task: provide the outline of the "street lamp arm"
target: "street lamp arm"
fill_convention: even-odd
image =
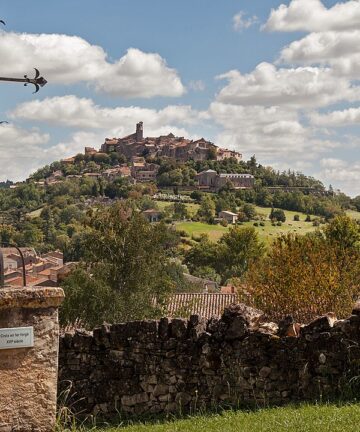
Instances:
[[[24,78],[1,77],[0,76],[0,81],[25,83],[23,84],[26,86],[29,84],[33,84],[35,87],[35,92],[32,93],[37,93],[41,87],[45,86],[47,82],[44,78],[40,76],[40,73],[38,69],[34,68],[35,70],[35,77],[31,79],[26,76],[28,75],[24,75]]]

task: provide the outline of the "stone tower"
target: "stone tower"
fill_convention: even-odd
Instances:
[[[143,123],[142,121],[136,124],[136,142],[139,142],[143,140]]]

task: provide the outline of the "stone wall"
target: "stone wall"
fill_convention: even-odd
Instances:
[[[64,296],[63,290],[59,288],[17,288],[12,287],[0,289],[0,328],[4,329],[24,327],[33,327],[34,346],[26,348],[6,349],[0,349],[0,432],[52,432],[55,423],[57,388],[58,345],[59,332],[58,319],[58,307]]]
[[[72,407],[83,414],[112,416],[121,411],[133,415],[205,409],[221,405],[281,404],[296,401],[339,396],[347,385],[352,374],[356,374],[360,363],[360,311],[355,309],[352,316],[345,320],[338,321],[330,314],[320,318],[305,326],[297,325],[289,316],[278,324],[266,322],[260,311],[254,310],[243,305],[231,305],[224,313],[220,320],[213,319],[206,321],[195,315],[188,320],[163,318],[159,321],[147,321],[131,322],[98,328],[93,333],[79,332],[62,336],[60,344],[60,383],[63,389],[71,383]]]

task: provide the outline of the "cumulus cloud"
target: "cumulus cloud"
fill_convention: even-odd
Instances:
[[[316,112],[310,115],[310,119],[312,124],[317,126],[334,127],[340,127],[354,125],[360,125],[360,108],[347,108],[349,109],[333,111],[325,114],[321,114]]]
[[[282,4],[276,9],[272,9],[269,17],[263,28],[269,31],[280,31],[284,32],[301,31],[318,32],[330,30],[345,30],[358,29],[360,21],[360,0],[352,0],[341,3],[336,3],[332,8],[326,8],[321,0],[292,0],[289,5]]]
[[[331,158],[325,158],[320,161],[321,170],[316,174],[325,182],[345,191],[352,196],[359,195],[360,193],[359,185],[360,177],[360,161],[349,162],[341,159]]]
[[[331,151],[338,146],[337,142],[322,139],[316,136],[316,131],[301,124],[299,116],[296,111],[277,106],[268,107],[260,106],[241,106],[218,102],[213,102],[210,108],[210,112],[214,120],[225,129],[218,136],[216,142],[223,146],[236,149],[249,155],[256,154],[263,162],[285,166],[296,164],[301,160],[303,164],[313,162],[320,154]]]
[[[221,102],[243,105],[263,105],[267,106],[280,105],[294,108],[317,107],[324,106],[344,100],[355,101],[360,99],[360,87],[352,86],[348,80],[334,75],[330,68],[309,67],[287,68],[277,68],[272,64],[264,62],[258,65],[252,73],[242,74],[236,70],[231,71],[218,77],[220,79],[228,79],[228,84],[218,93],[217,100]]]
[[[136,106],[128,107],[106,108],[95,104],[93,100],[86,98],[82,98],[72,95],[49,98],[42,100],[36,100],[20,104],[10,113],[10,117],[14,119],[23,119],[44,122],[53,125],[57,125],[78,128],[103,129],[119,129],[119,131],[131,129],[132,132],[135,123],[141,120],[145,123],[147,130],[155,129],[157,130],[161,127],[168,128],[194,124],[207,118],[206,112],[201,112],[194,110],[189,105],[171,105],[159,110],[137,107]]]
[[[1,162],[0,181],[4,181],[8,179],[17,180],[24,179],[24,176],[38,167],[43,157],[45,149],[45,144],[47,144],[50,138],[48,134],[42,133],[36,129],[32,129],[28,130],[20,128],[12,124],[0,125],[0,158]]]
[[[0,33],[0,53],[3,74],[31,74],[35,65],[45,77],[51,83],[70,84],[85,82],[91,84],[98,90],[114,96],[120,96],[126,98],[150,98],[156,96],[178,97],[184,94],[185,89],[176,70],[169,67],[164,59],[157,53],[146,53],[131,47],[124,56],[114,62],[110,62],[106,53],[101,46],[92,45],[81,37],[58,34],[36,34]]]
[[[245,29],[247,29],[253,25],[259,22],[258,17],[254,15],[250,17],[246,17],[247,13],[243,11],[239,11],[236,15],[233,16],[233,29],[238,32],[240,32]]]
[[[311,33],[301,40],[293,42],[282,50],[279,61],[281,62],[295,64],[318,64],[331,66],[336,75],[346,76],[357,80],[360,73],[360,30],[354,30],[352,31],[339,32],[333,31],[315,33]]]

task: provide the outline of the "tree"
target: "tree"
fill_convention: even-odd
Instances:
[[[180,202],[175,202],[174,205],[174,216],[175,218],[180,220],[185,219],[189,217],[187,208],[185,204]]]
[[[222,282],[234,277],[241,278],[246,272],[249,265],[260,258],[264,252],[264,247],[263,243],[259,241],[258,235],[253,227],[244,227],[234,226],[227,233],[222,236],[218,243],[216,258],[216,261],[214,267],[218,274],[222,275]]]
[[[206,221],[210,221],[215,215],[215,204],[212,198],[209,194],[207,194],[202,197],[199,210],[198,211],[198,215],[203,219]]]
[[[275,209],[273,207],[269,216],[270,220],[275,221],[273,220],[280,222],[285,222],[286,220],[285,212],[281,209]]]
[[[88,230],[84,239],[84,258],[82,264],[74,275],[70,276],[65,285],[66,298],[62,311],[62,322],[72,322],[79,317],[88,326],[100,324],[104,321],[113,322],[154,316],[159,310],[154,307],[154,297],[159,304],[174,287],[167,270],[173,252],[179,241],[179,237],[175,232],[171,231],[163,224],[149,224],[141,214],[135,211],[125,203],[120,203],[108,209],[103,209],[99,212],[95,212],[88,224]],[[95,301],[99,301],[100,307],[95,309]],[[108,303],[108,308],[100,306]]]
[[[248,294],[242,300],[261,309],[272,318],[279,319],[289,313],[296,319],[303,322],[330,311],[335,313],[338,317],[343,317],[351,313],[354,301],[358,296],[360,285],[360,253],[357,241],[358,233],[350,220],[339,219],[332,222],[323,232],[319,231],[314,234],[303,236],[292,234],[276,239],[267,255],[254,265],[250,266],[247,276]]]
[[[256,211],[255,206],[251,205],[253,204],[245,203],[242,207],[242,212],[246,215],[249,220],[254,219],[256,215]]]

